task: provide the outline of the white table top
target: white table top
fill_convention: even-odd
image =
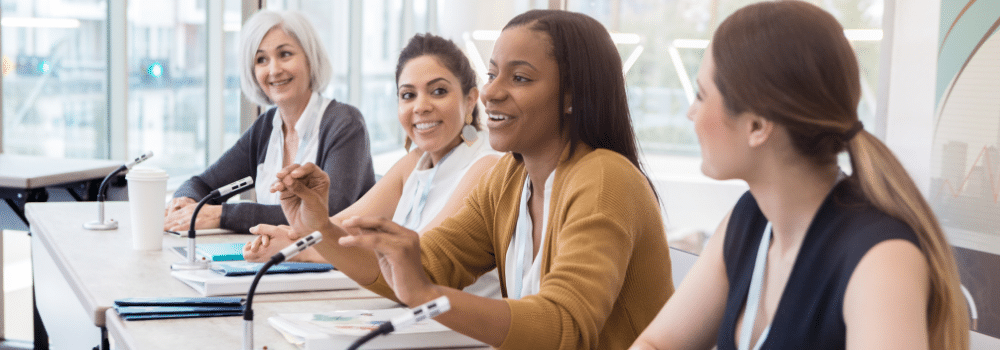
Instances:
[[[243,343],[243,321],[241,316],[158,320],[123,321],[112,308],[107,313],[109,338],[113,339],[115,348],[128,350],[133,349],[240,349]],[[266,346],[268,350],[289,350],[298,349],[267,323],[267,318],[280,313],[306,313],[338,310],[381,309],[400,306],[386,298],[370,299],[357,299],[325,301],[271,302],[257,302],[255,297],[254,308],[254,349],[261,349]],[[486,349],[486,346],[473,349]]]
[[[119,221],[119,229],[110,231],[92,231],[81,228],[83,223],[96,220],[98,203],[94,202],[51,202],[47,203],[27,203],[26,215],[31,225],[32,232],[42,242],[42,246],[31,249],[45,249],[53,258],[63,276],[96,326],[105,327],[105,311],[112,306],[114,300],[129,297],[197,297],[202,295],[170,275],[170,264],[182,260],[176,253],[168,251],[169,247],[186,245],[186,239],[164,233],[163,251],[140,251],[131,249],[131,241],[128,202],[106,202],[106,216]],[[363,289],[352,290],[294,293],[261,294],[255,297],[255,302],[265,302],[299,300],[326,300],[368,298],[381,298],[376,294]],[[198,243],[248,242],[251,235],[233,235],[198,237]]]
[[[121,161],[90,159],[68,159],[0,154],[0,187],[27,189],[37,188],[85,180],[102,178],[123,164]]]

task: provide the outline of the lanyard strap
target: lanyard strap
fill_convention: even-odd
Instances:
[[[526,178],[524,187],[522,191],[522,197],[517,224],[515,243],[516,254],[515,265],[515,272],[512,277],[515,283],[512,293],[514,299],[520,299],[522,295],[524,274],[525,256],[526,252],[533,250],[532,242],[530,238],[532,235],[532,229],[531,220],[529,216],[527,201],[531,194],[530,179]]]
[[[416,203],[411,204],[410,209],[405,218],[402,226],[412,229],[419,223],[431,189],[433,184],[433,180],[437,172],[442,166],[444,162],[459,146],[456,146],[437,162],[439,163],[430,169],[430,172],[426,182],[422,188],[422,192],[419,196]],[[419,187],[414,191],[420,191]],[[429,152],[426,156],[430,157]]]
[[[763,283],[764,273],[766,268],[768,250],[772,234],[772,226],[769,221],[765,228],[758,250],[757,255],[745,308],[744,318],[740,332],[740,339],[739,350],[746,350],[750,349],[750,344],[753,327],[757,317]],[[771,328],[769,324],[759,337],[757,342],[753,349],[755,350],[760,349]]]

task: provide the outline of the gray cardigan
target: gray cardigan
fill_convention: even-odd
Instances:
[[[315,163],[330,176],[329,209],[331,216],[352,204],[374,185],[375,181],[368,136],[362,115],[355,107],[332,100],[325,111],[320,122],[319,147]],[[181,185],[174,193],[174,198],[187,197],[199,200],[217,188],[250,175],[257,181],[256,167],[264,161],[276,108],[272,108],[261,115],[236,143],[200,175],[193,177]],[[227,198],[221,198],[208,204],[222,204],[220,227],[246,233],[249,228],[261,223],[276,225],[288,223],[279,205],[267,205],[255,203],[224,203]],[[262,181],[256,186],[269,186],[274,181]]]

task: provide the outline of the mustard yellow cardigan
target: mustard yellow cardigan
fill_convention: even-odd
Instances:
[[[539,293],[518,300],[506,299],[511,312],[510,330],[500,349],[627,349],[654,317],[673,292],[669,253],[658,204],[645,177],[623,156],[605,149],[593,149],[580,144],[570,159],[565,151],[555,172],[549,219],[543,247]],[[507,296],[504,260],[515,230],[522,188],[527,174],[522,163],[508,154],[499,161],[490,175],[482,180],[466,200],[464,208],[421,237],[422,261],[426,272],[434,283],[460,289],[474,282],[477,277],[495,268],[499,271],[503,295]],[[384,296],[396,299],[384,278],[380,276],[375,282],[365,287]]]

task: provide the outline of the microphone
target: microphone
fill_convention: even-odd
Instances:
[[[321,233],[317,231],[305,237],[304,237],[273,255],[270,260],[275,262],[274,265],[287,260],[303,251],[309,247],[319,242],[322,238]]]
[[[300,239],[277,253],[258,270],[249,288],[246,300],[243,317],[244,321],[244,333],[243,350],[253,350],[253,319],[252,302],[255,291],[259,281],[269,268],[280,263],[306,249],[314,245],[322,240],[322,235],[318,230],[309,235]]]
[[[388,322],[383,323],[377,328],[354,342],[347,350],[353,350],[357,349],[362,345],[379,336],[388,334],[396,330],[439,315],[450,310],[450,302],[447,296],[442,296],[431,301],[412,309],[405,313],[392,319]]]
[[[187,260],[175,263],[171,265],[171,270],[191,270],[204,269],[208,268],[209,261],[196,261],[196,243],[195,239],[196,233],[196,219],[201,208],[210,200],[224,196],[241,192],[253,187],[253,179],[250,175],[244,178],[224,186],[211,192],[199,201],[193,212],[188,233]]]
[[[126,172],[136,165],[148,159],[153,156],[153,152],[150,151],[136,158],[132,161],[121,166],[109,174],[104,178],[97,191],[98,211],[98,220],[83,224],[83,228],[90,230],[114,230],[118,228],[118,223],[112,219],[105,220],[104,204],[106,197],[105,193],[110,179],[121,172]]]

